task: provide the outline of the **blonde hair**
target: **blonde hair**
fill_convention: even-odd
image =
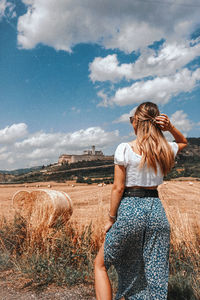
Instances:
[[[174,164],[174,155],[172,150],[169,144],[164,136],[160,127],[156,124],[155,117],[161,114],[160,113],[157,105],[151,102],[144,102],[138,106],[135,112],[134,116],[135,117],[131,119],[131,123],[135,120],[136,127],[135,132],[136,130],[138,144],[142,157],[140,165],[141,169],[146,163],[148,168],[152,168],[157,174],[157,163],[160,167],[161,171],[164,176],[170,171]]]

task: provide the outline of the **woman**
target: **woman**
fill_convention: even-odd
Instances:
[[[167,299],[169,260],[170,228],[168,220],[161,202],[158,196],[157,188],[163,181],[163,176],[167,174],[174,164],[174,160],[177,153],[186,147],[187,143],[186,139],[171,123],[167,115],[160,113],[156,104],[150,102],[146,102],[139,105],[136,110],[134,116],[129,119],[137,136],[136,140],[129,143],[122,143],[116,148],[114,159],[115,167],[114,182],[111,195],[110,209],[108,216],[109,220],[105,226],[106,235],[105,240],[95,260],[95,287],[97,300],[112,300],[112,289],[107,272],[110,266],[113,264],[118,274],[118,291],[115,300],[123,298],[130,300],[160,300]],[[168,131],[173,135],[175,142],[168,143],[161,131]]]

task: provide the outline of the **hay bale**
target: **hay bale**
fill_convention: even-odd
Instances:
[[[53,190],[43,189],[39,189],[31,192],[24,191],[20,191],[13,195],[13,205],[26,219],[28,216],[28,220],[33,227],[39,227],[43,226],[46,227],[50,227],[54,225],[59,217],[65,223],[68,221],[72,214],[73,210],[72,206],[72,202],[69,196],[64,192]]]
[[[12,198],[12,204],[13,206],[19,214],[20,213],[23,217],[27,218],[26,217],[30,216],[31,212],[33,209],[34,204],[34,200],[33,200],[29,191],[24,191],[22,190],[15,193]]]

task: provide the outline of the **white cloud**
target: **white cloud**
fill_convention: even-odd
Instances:
[[[128,113],[122,115],[117,119],[112,122],[114,123],[128,123],[130,121],[129,118],[129,117],[133,116],[136,110],[137,106],[135,107]]]
[[[97,93],[97,96],[101,98],[103,100],[96,106],[102,106],[107,107],[109,104],[109,98],[105,92],[101,90]]]
[[[42,149],[44,148],[48,148],[54,145],[55,148],[60,149],[66,149],[70,150],[79,151],[86,147],[88,147],[94,144],[100,147],[105,147],[108,140],[114,140],[118,135],[118,131],[110,132],[106,132],[99,127],[91,127],[84,130],[82,129],[78,131],[71,133],[51,133],[39,132],[32,135],[26,139],[20,142],[15,143],[16,148],[21,149],[25,149],[38,148]]]
[[[11,17],[15,17],[16,15],[16,13],[14,11],[15,5],[12,3],[6,0],[0,0],[0,20],[7,15]]]
[[[195,123],[189,119],[187,114],[182,110],[179,110],[175,112],[169,117],[172,124],[179,130],[180,130],[183,135],[187,137],[189,132],[190,132],[193,127],[194,127]],[[172,141],[174,140],[174,137],[167,131],[165,131],[164,134],[167,139],[167,140]]]
[[[119,64],[116,53],[112,55],[109,55],[103,58],[99,57],[96,57],[93,62],[89,65],[90,73],[91,71],[90,77],[93,82],[98,81],[105,81],[109,80],[115,82],[122,79],[124,77],[128,77],[128,73],[130,73],[131,65],[132,64],[124,64],[120,66],[117,65]]]
[[[144,20],[139,20],[139,21],[129,18],[127,19],[129,20],[123,20],[122,24],[120,24],[120,30],[116,33],[109,39],[105,40],[105,42],[104,46],[107,48],[112,48],[110,49],[118,48],[123,51],[129,53],[140,48],[143,48],[150,44],[154,41],[156,40],[160,40],[165,34],[161,28],[160,27],[156,27],[155,24],[149,24],[149,22]]]
[[[10,169],[26,167],[51,163],[57,161],[59,156],[64,153],[73,153],[75,154],[82,153],[83,150],[91,148],[92,144],[98,148],[103,150],[119,141],[119,134],[118,130],[107,132],[100,127],[92,127],[69,133],[63,133],[59,132],[55,133],[47,133],[42,131],[31,134],[27,132],[27,125],[23,123],[19,124],[14,124],[1,130],[0,131],[0,138],[2,145],[0,152],[0,161],[1,169]]]
[[[5,0],[0,0],[0,18],[2,18],[4,16],[7,5],[7,1]]]
[[[129,80],[131,79],[135,80],[150,76],[161,76],[174,74],[178,70],[179,70],[195,58],[195,57],[200,56],[200,39],[189,41],[182,41],[179,43],[165,43],[158,52],[154,50],[149,48],[142,51],[140,56],[135,63],[123,64],[119,65],[119,62],[116,54],[106,56],[105,58],[100,57],[96,57],[89,67],[90,71],[90,77],[93,82],[98,81],[108,81],[116,82],[123,79]]]
[[[127,0],[123,1],[109,0],[111,1],[104,0],[100,1],[90,0],[85,1],[79,0],[61,0],[57,1],[53,0],[22,0],[27,6],[27,12],[18,19],[18,42],[21,47],[27,49],[32,48],[41,43],[51,46],[58,50],[64,50],[70,52],[73,46],[79,43],[97,43],[107,48],[116,48],[129,53],[140,48],[145,47],[153,42],[162,38],[172,41],[188,36],[194,28],[199,22],[199,0],[190,1],[190,5],[184,5],[185,0],[181,0],[177,3],[171,2],[164,3],[155,1],[137,1]]]
[[[191,120],[189,120],[187,115],[183,110],[179,110],[172,114],[170,119],[173,125],[182,132],[183,132],[184,135],[187,136],[187,133],[193,128],[194,124]]]
[[[166,77],[156,77],[155,79],[144,81],[140,81],[135,83],[130,86],[118,89],[115,94],[113,98],[110,99],[110,104],[115,104],[120,106],[129,105],[136,103],[140,103],[144,101],[152,101],[156,103],[165,104],[169,101],[172,96],[175,96],[182,92],[189,92],[195,87],[197,83],[200,79],[200,67],[193,72],[188,70],[189,69],[184,69],[174,75]]]
[[[27,125],[24,123],[17,123],[19,124],[14,124],[10,126],[5,127],[5,128],[0,130],[0,144],[3,144],[12,143],[18,139],[24,137],[27,133]]]

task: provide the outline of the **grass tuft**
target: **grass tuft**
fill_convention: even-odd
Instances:
[[[44,288],[50,284],[63,285],[90,284],[94,284],[93,267],[94,259],[104,239],[104,233],[102,229],[102,219],[100,217],[98,222],[81,227],[78,223],[70,221],[65,225],[59,218],[52,228],[46,228],[33,228],[20,216],[17,214],[13,220],[9,222],[4,219],[0,221],[0,270],[2,271],[11,269],[15,271],[19,272],[29,280],[27,284],[33,288],[39,289]],[[200,263],[198,227],[193,235],[192,243],[189,239],[184,241],[176,240],[176,231],[172,227],[170,255],[170,271],[168,300],[192,300],[197,299],[200,292],[200,280],[199,275]],[[117,275],[115,270],[111,266],[109,273],[115,292],[117,287]]]

